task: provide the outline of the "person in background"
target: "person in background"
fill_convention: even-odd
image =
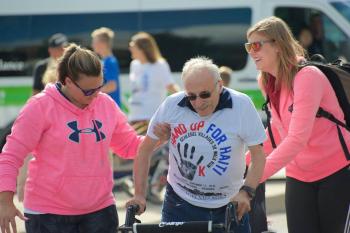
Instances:
[[[300,31],[298,36],[298,40],[301,46],[309,53],[310,47],[312,45],[313,41],[313,37],[311,32],[309,28],[307,27],[303,27]]]
[[[102,27],[93,31],[91,35],[92,39],[92,47],[95,52],[102,58],[103,71],[104,85],[101,89],[101,91],[110,95],[117,105],[121,108],[121,94],[119,76],[120,71],[119,70],[119,64],[117,58],[113,54],[112,50],[113,46],[114,32],[110,28]],[[114,161],[119,159],[113,154],[111,150],[109,157],[110,162],[113,172],[114,170]],[[114,177],[114,171],[112,176]]]
[[[101,27],[93,31],[91,35],[92,37],[92,47],[95,52],[102,58],[103,68],[104,85],[101,89],[102,92],[109,94],[116,103],[121,107],[121,94],[119,76],[120,71],[119,70],[119,64],[117,58],[113,54],[112,49],[113,45],[114,33],[111,29],[105,27]]]
[[[64,47],[68,44],[68,41],[67,36],[61,33],[58,33],[51,36],[48,41],[48,48],[49,58],[47,58],[38,62],[35,66],[33,73],[33,81],[32,94],[34,95],[40,92],[44,89],[46,83],[43,82],[43,78],[46,72],[50,72],[55,68],[52,68],[57,66],[57,60],[62,56],[64,51]]]
[[[171,71],[167,62],[162,56],[155,40],[151,35],[145,32],[140,32],[132,36],[129,46],[132,58],[133,59],[130,66],[130,73],[129,77],[131,85],[130,108],[129,119],[131,122],[140,121],[149,121],[159,106],[166,97],[168,92],[171,94],[179,91],[179,87],[175,83],[171,75]]]
[[[112,189],[112,170],[109,164],[108,157],[109,148],[124,158],[133,159],[142,140],[128,123],[125,115],[108,95],[100,92],[104,84],[101,63],[98,56],[93,52],[71,43],[66,49],[58,64],[58,82],[54,84],[48,84],[44,91],[32,97],[23,108],[13,126],[11,135],[7,137],[7,141],[0,155],[0,228],[3,233],[16,232],[15,216],[25,220],[26,233],[54,233],[58,232],[73,233],[116,233],[118,224],[118,216]],[[16,177],[25,157],[32,151],[34,159],[30,160],[24,200],[24,215],[14,206],[13,198],[16,187]]]
[[[317,54],[325,55],[324,54],[324,49],[325,40],[324,27],[322,15],[319,13],[315,13],[310,16],[309,25],[310,25],[310,29],[313,39],[308,51],[309,51],[310,55]]]
[[[219,68],[220,76],[223,82],[223,86],[225,87],[229,87],[231,79],[233,72],[233,70],[229,67],[226,66],[222,66]]]
[[[218,68],[210,59],[204,57],[192,58],[185,63],[182,73],[184,92],[180,92],[170,96],[164,101],[152,118],[146,137],[141,145],[134,163],[135,196],[126,205],[138,204],[140,208],[139,214],[144,213],[146,202],[145,197],[150,159],[158,138],[153,132],[154,127],[159,124],[168,124],[171,129],[169,144],[169,169],[165,197],[162,212],[162,222],[211,221],[215,223],[225,223],[225,212],[228,202],[237,202],[237,213],[239,224],[231,223],[232,231],[239,233],[246,233],[250,232],[248,212],[250,208],[250,200],[254,197],[255,189],[259,182],[264,168],[265,158],[261,144],[266,138],[261,120],[252,102],[248,96],[228,88],[223,87]],[[245,158],[245,151],[246,145],[252,154],[252,160],[245,181],[243,177],[246,167]]]
[[[321,13],[319,12],[320,13],[315,13],[310,16],[309,26],[313,37],[313,41],[311,45],[309,46],[308,51],[310,57],[315,54],[320,54],[327,59],[325,60],[331,62],[344,57],[339,52],[340,50],[340,52],[345,49],[344,48],[340,48],[336,45],[335,41],[331,40],[332,36],[328,35],[331,33],[326,34],[326,29],[327,29],[326,25],[324,21],[325,21],[327,17]]]
[[[172,94],[180,90],[174,81],[167,61],[163,58],[155,40],[151,35],[145,32],[140,32],[132,36],[129,46],[132,58],[133,59],[130,66],[130,73],[129,77],[131,86],[131,95],[129,101],[129,120],[133,126],[140,133],[145,134],[148,126],[149,121],[159,106],[166,97],[168,93]],[[148,192],[148,199],[155,203],[159,204],[162,203],[159,193],[160,188],[159,185],[159,181],[151,178],[150,188]],[[152,167],[152,175],[158,167],[158,160]]]
[[[272,113],[271,129],[277,146],[274,150],[270,135],[264,143],[264,150],[267,155],[265,168],[261,182],[266,180],[282,168],[286,167],[286,189],[285,196],[288,233],[318,233],[322,232],[343,233],[350,199],[350,162],[344,152],[337,133],[342,132],[346,145],[350,145],[350,134],[345,128],[337,129],[336,125],[328,119],[315,117],[320,107],[331,113],[338,119],[344,119],[344,114],[338,102],[335,92],[326,76],[317,67],[309,66],[300,69],[299,63],[304,60],[304,50],[293,36],[290,29],[284,21],[276,17],[269,17],[260,21],[248,29],[245,47],[260,73],[258,77],[258,81],[263,93],[270,100],[268,106]]]

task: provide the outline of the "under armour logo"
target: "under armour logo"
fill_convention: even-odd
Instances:
[[[103,127],[101,122],[96,120],[92,120],[93,126],[93,128],[78,129],[78,125],[77,121],[74,121],[67,123],[68,127],[73,130],[73,134],[72,132],[69,136],[69,139],[75,142],[79,143],[80,139],[79,135],[82,134],[95,134],[96,138],[96,142],[98,142],[104,139],[105,139],[105,134],[102,132],[98,130]]]

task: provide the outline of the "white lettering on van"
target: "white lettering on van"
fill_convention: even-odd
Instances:
[[[1,58],[0,60],[0,71],[22,71],[24,68],[24,62],[20,61],[3,61]]]

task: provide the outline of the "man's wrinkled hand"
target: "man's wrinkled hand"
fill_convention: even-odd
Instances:
[[[237,216],[239,221],[241,221],[242,218],[244,214],[245,214],[251,210],[250,201],[250,199],[246,192],[242,190],[237,195],[230,199],[231,202],[236,202],[237,204]]]
[[[137,196],[135,196],[135,197],[126,202],[126,208],[131,205],[135,205],[135,204],[139,206],[140,207],[137,213],[135,214],[140,215],[145,212],[146,206],[146,201],[145,197]]]

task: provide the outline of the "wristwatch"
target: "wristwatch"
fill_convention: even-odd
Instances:
[[[255,189],[249,186],[245,185],[244,185],[240,188],[240,192],[242,190],[246,192],[248,196],[252,199],[255,197]]]

